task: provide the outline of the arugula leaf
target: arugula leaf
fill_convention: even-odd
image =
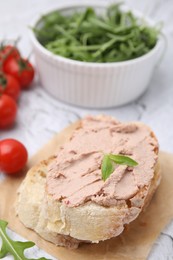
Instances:
[[[24,242],[18,241],[14,241],[8,236],[6,232],[6,228],[8,224],[9,223],[3,220],[0,220],[0,236],[2,240],[2,246],[0,250],[0,259],[4,257],[9,254],[13,256],[14,258],[14,260],[51,260],[43,257],[38,259],[30,259],[25,257],[24,252],[25,249],[33,247],[35,244],[35,243],[30,241]]]
[[[114,170],[114,168],[110,158],[109,155],[104,155],[102,162],[101,168],[102,174],[102,179],[105,181],[111,174]]]
[[[127,156],[121,155],[117,155],[111,154],[110,153],[109,158],[117,164],[130,166],[134,167],[132,166],[137,166],[138,164],[138,163],[129,157]]]
[[[133,167],[138,165],[138,163],[129,157],[127,156],[121,155],[109,154],[105,154],[102,161],[101,168],[102,178],[104,181],[114,172],[115,168],[115,164],[121,165],[125,165]]]
[[[75,11],[68,15],[65,15],[59,11],[55,11],[46,15],[41,18],[33,30],[39,42],[47,49],[53,53],[70,59],[88,62],[96,62],[100,63],[111,62],[116,62],[134,59],[147,53],[156,45],[161,29],[157,26],[150,26],[142,19],[137,17],[130,11],[122,11],[121,6],[121,2],[108,7],[105,14],[101,15],[96,12],[94,8],[89,7],[82,11]]]

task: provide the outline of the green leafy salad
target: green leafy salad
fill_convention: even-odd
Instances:
[[[147,53],[156,45],[160,32],[160,28],[157,26],[151,27],[141,18],[136,17],[131,11],[122,11],[120,4],[108,6],[105,14],[103,15],[98,14],[93,8],[89,7],[84,11],[77,11],[69,15],[64,15],[60,12],[56,11],[42,17],[40,21],[33,30],[39,42],[47,49],[51,52],[58,55],[75,60],[89,62],[105,63],[108,62],[116,62],[130,60],[141,56]]]

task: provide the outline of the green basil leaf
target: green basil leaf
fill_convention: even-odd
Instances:
[[[130,166],[134,167],[132,166],[137,166],[138,164],[136,161],[127,156],[121,155],[119,155],[109,154],[109,158],[114,162],[117,164]]]
[[[110,160],[109,155],[104,155],[101,166],[102,178],[104,181],[109,177],[114,170],[114,169],[111,159]]]

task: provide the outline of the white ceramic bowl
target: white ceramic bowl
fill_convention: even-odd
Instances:
[[[155,47],[148,53],[138,58],[128,61],[109,63],[100,63],[82,62],[62,57],[54,54],[49,51],[40,44],[31,30],[31,39],[35,56],[37,67],[42,85],[51,95],[60,100],[78,106],[94,108],[103,108],[117,106],[131,102],[137,98],[146,90],[152,75],[154,69],[160,58],[163,48],[163,37],[160,37]],[[68,14],[74,11],[74,9],[80,10],[86,8],[86,6],[91,6],[100,12],[105,12],[106,4],[91,1],[91,3],[87,4],[82,1],[80,2],[68,5],[62,5],[53,10],[60,10],[63,14]],[[33,21],[32,26],[37,26],[39,22],[41,15]],[[132,12],[138,17],[143,17],[143,15],[136,11]],[[149,25],[153,25],[153,22],[145,17],[145,19]]]

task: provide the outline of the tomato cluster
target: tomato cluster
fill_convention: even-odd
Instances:
[[[27,89],[30,85],[34,77],[34,69],[32,65],[28,59],[24,59],[20,54],[18,48],[12,45],[2,45],[0,48],[0,129],[3,129],[12,126],[15,121],[17,112],[17,101],[20,95],[22,89]]]
[[[12,126],[15,121],[17,113],[17,102],[21,94],[21,90],[25,89],[29,87],[34,77],[34,69],[32,65],[28,59],[24,59],[20,54],[18,48],[12,45],[1,45],[0,48],[0,129],[8,128],[8,127]],[[6,139],[0,141],[0,171],[9,174],[13,174],[19,172],[25,165],[27,161],[28,154],[26,149],[24,145],[18,141],[13,139]]]

